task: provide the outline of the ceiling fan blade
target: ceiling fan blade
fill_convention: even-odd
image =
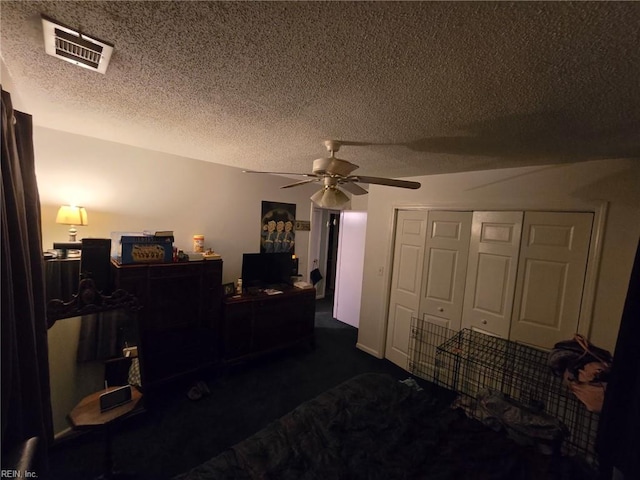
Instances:
[[[339,185],[341,188],[347,191],[352,194],[357,195],[363,195],[368,193],[368,191],[360,186],[350,181],[346,181],[344,182],[340,182]]]
[[[312,178],[314,179],[300,181],[290,184],[285,185],[280,187],[281,189],[294,187],[302,185],[319,181],[320,180],[316,178]]]
[[[361,176],[357,175],[347,177],[348,179],[359,182],[373,184],[404,188],[413,189],[419,189],[422,185],[418,182],[401,180],[386,178],[379,177]]]
[[[384,143],[372,142],[355,141],[345,140],[335,140],[338,144],[348,146],[359,146],[380,145],[385,145]]]
[[[317,177],[317,175],[313,174],[306,173],[288,172],[263,171],[243,170],[243,173],[250,173],[265,174],[286,175],[293,175],[309,177]]]

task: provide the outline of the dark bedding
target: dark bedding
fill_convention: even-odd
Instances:
[[[303,404],[254,435],[188,472],[178,476],[175,480],[234,479],[272,479],[276,480],[329,479],[506,479],[584,479],[587,473],[571,462],[539,454],[535,449],[518,445],[500,433],[494,432],[475,420],[468,419],[461,410],[450,409],[434,396],[406,385],[386,375],[364,374],[353,378]]]

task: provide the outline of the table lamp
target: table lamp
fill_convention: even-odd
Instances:
[[[69,232],[69,242],[76,242],[77,229],[74,227],[88,225],[88,221],[86,209],[83,207],[65,205],[59,208],[56,219],[56,223],[59,224],[70,225]]]

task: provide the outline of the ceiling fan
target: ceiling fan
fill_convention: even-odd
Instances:
[[[370,143],[357,142],[351,141],[326,140],[324,144],[331,156],[325,158],[320,158],[313,161],[312,173],[296,173],[251,171],[245,170],[244,173],[255,173],[293,175],[299,175],[311,178],[283,186],[280,188],[289,188],[316,182],[322,184],[322,188],[309,198],[321,208],[341,209],[350,199],[340,188],[354,195],[368,194],[367,190],[361,187],[358,183],[374,184],[411,189],[418,189],[422,185],[418,182],[399,180],[388,178],[354,175],[350,174],[359,167],[351,162],[335,157],[335,153],[339,150],[342,145],[361,146],[370,145]]]

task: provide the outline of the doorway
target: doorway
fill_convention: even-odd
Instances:
[[[322,278],[319,282],[315,284],[317,299],[323,299],[330,296],[332,301],[335,288],[335,281],[337,269],[337,252],[339,240],[338,235],[340,223],[340,211],[323,209],[313,206],[311,214],[311,221],[312,225],[309,246],[309,272],[316,268],[320,270]]]
[[[312,235],[310,243],[311,247],[309,257],[314,265],[318,267],[323,277],[316,285],[316,297],[325,308],[330,308],[334,318],[342,322],[357,328],[359,324],[360,308],[364,262],[364,247],[366,236],[366,224],[367,216],[366,212],[343,211],[333,211],[314,208],[312,212],[312,222],[316,233]]]
[[[325,298],[333,300],[335,293],[335,287],[337,264],[340,223],[340,214],[335,212],[330,211],[327,226],[327,237],[326,274]]]

